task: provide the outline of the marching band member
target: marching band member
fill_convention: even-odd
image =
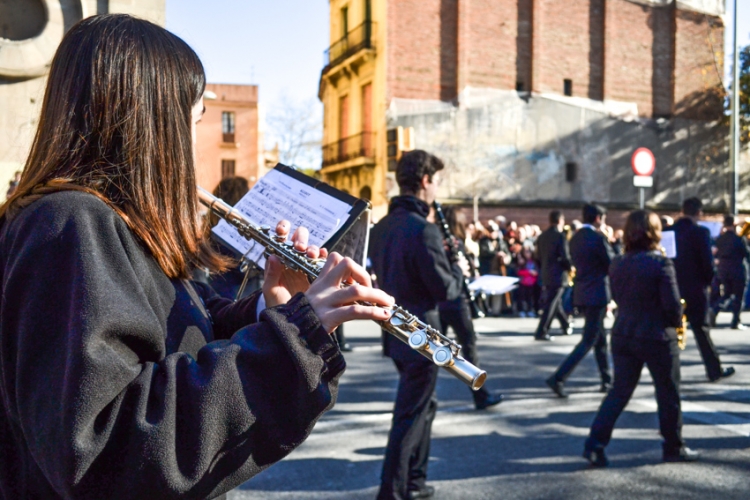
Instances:
[[[279,261],[270,257],[263,290],[235,303],[188,279],[195,265],[219,271],[227,264],[209,245],[199,224],[194,166],[195,125],[203,112],[204,70],[197,56],[185,42],[157,25],[122,14],[87,18],[71,28],[61,42],[50,69],[38,130],[17,191],[0,209],[0,268],[3,300],[0,309],[0,498],[215,498],[281,459],[306,439],[318,418],[334,404],[345,362],[330,334],[342,321],[358,318],[387,319],[385,309],[352,304],[355,300],[390,306],[394,302],[384,292],[372,289],[366,271],[349,260],[332,253],[318,280],[308,287],[305,277],[284,270]],[[297,249],[314,258],[323,252],[307,244],[307,232],[301,229],[292,237]],[[280,222],[278,234],[287,235],[289,224]],[[343,281],[359,284],[340,288]]]
[[[613,297],[619,308],[612,331],[612,353],[614,365],[614,385],[603,401],[596,416],[585,444],[584,457],[594,466],[609,465],[603,449],[609,444],[615,423],[630,399],[638,383],[644,364],[649,370],[655,385],[661,435],[663,439],[663,460],[668,462],[695,461],[698,454],[686,447],[681,435],[682,421],[679,392],[680,368],[676,328],[681,326],[682,312],[673,263],[658,250],[661,242],[661,224],[658,216],[651,211],[637,210],[628,215],[624,232],[625,254],[614,259],[609,270]]]

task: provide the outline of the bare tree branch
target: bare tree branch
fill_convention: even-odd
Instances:
[[[268,129],[267,142],[271,144],[278,144],[279,150],[279,160],[285,164],[305,169],[318,169],[321,165],[322,117],[322,105],[315,99],[297,101],[285,93],[273,105],[268,108],[266,121]]]

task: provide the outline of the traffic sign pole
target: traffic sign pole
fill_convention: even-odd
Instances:
[[[653,187],[653,179],[652,175],[655,168],[655,158],[653,154],[649,149],[641,147],[634,152],[631,159],[631,164],[634,174],[633,182],[635,186],[639,188],[639,203],[640,209],[645,209],[645,187]]]

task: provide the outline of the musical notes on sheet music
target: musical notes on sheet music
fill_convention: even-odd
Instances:
[[[347,219],[351,206],[277,170],[272,170],[256,183],[253,187],[234,207],[247,218],[257,225],[268,225],[273,229],[280,220],[285,219],[291,222],[290,236],[300,225],[305,227],[310,231],[309,243],[320,247],[330,238]],[[263,267],[265,262],[263,255],[264,248],[255,242],[247,241],[229,224],[222,220],[213,230],[218,236],[248,258]]]

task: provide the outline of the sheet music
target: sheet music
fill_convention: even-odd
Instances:
[[[662,231],[661,245],[664,249],[666,257],[673,258],[677,257],[677,253],[675,235],[674,231]]]
[[[710,230],[711,238],[716,239],[721,234],[721,230],[723,225],[722,222],[710,221],[698,221],[697,224],[706,228]]]
[[[290,237],[298,226],[304,226],[310,231],[309,244],[321,246],[332,236],[347,219],[351,206],[277,170],[271,170],[257,182],[249,192],[234,207],[257,226],[268,225],[274,230],[278,221],[285,219],[291,222]],[[237,231],[222,219],[212,230],[219,237],[249,259],[255,262],[262,268],[265,264],[264,247],[256,242],[245,240]]]

